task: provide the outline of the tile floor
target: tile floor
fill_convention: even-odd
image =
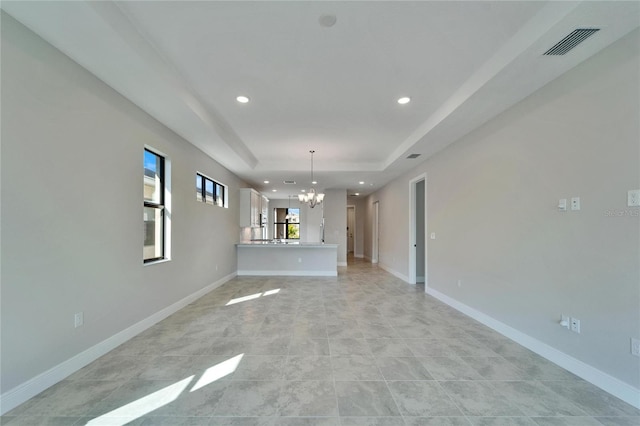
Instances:
[[[497,425],[611,426],[640,425],[640,411],[617,399],[424,294],[424,286],[410,286],[369,263],[356,259],[335,278],[265,277],[239,277],[222,286],[7,414],[1,420],[2,425],[126,425],[315,426],[418,426]]]

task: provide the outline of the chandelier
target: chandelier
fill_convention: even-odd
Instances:
[[[324,193],[317,193],[315,189],[312,187],[304,194],[298,194],[299,201],[308,204],[310,208],[314,208],[318,204],[322,203],[324,197]],[[313,156],[315,152],[314,150],[310,150],[311,156],[311,182],[314,186],[317,182],[313,179]]]

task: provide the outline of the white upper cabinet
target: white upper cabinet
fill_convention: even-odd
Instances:
[[[254,228],[263,226],[261,218],[263,214],[263,198],[267,199],[253,189],[249,188],[242,188],[240,191],[240,221],[239,223],[240,227],[250,227]],[[266,210],[268,210],[268,199],[267,204]]]

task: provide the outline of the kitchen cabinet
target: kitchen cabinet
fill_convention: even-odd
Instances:
[[[240,227],[245,227],[258,228],[262,226],[261,218],[262,210],[262,195],[255,190],[250,188],[242,188],[240,191],[240,219],[239,223]]]
[[[269,203],[269,199],[263,195],[261,198],[261,224],[264,228],[268,227],[268,217]]]

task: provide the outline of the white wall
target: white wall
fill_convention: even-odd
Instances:
[[[2,146],[1,169],[2,195],[1,228],[2,297],[1,312],[2,375],[1,392],[6,392],[183,298],[235,272],[236,256],[234,244],[238,239],[238,187],[245,186],[238,178],[137,108],[106,85],[2,12]],[[165,153],[172,163],[172,261],[143,267],[142,253],[143,239],[143,181],[142,158],[145,143]],[[230,186],[229,209],[198,203],[195,198],[195,176],[197,170]],[[74,330],[73,315],[84,311],[85,326]]]
[[[301,216],[301,220],[304,220],[303,226],[305,232],[303,241],[308,242],[322,242],[322,229],[323,217],[327,217],[324,211],[325,206],[324,202],[320,205],[316,205],[313,209],[306,205],[301,203],[300,206]]]
[[[428,240],[427,286],[638,389],[640,385],[640,362],[630,354],[630,337],[640,338],[640,208],[626,206],[627,190],[640,188],[639,31],[635,31],[451,146],[367,198],[367,230],[371,227],[372,202],[380,200],[380,263],[401,275],[408,275],[408,224],[396,218],[408,207],[409,180],[423,173],[427,173],[427,233],[436,232],[437,240]],[[561,312],[581,319],[582,334],[572,333],[557,325]],[[558,198],[581,197],[581,211],[557,212]],[[371,240],[365,240],[365,255],[371,255]]]
[[[371,259],[372,242],[370,233],[373,227],[373,202],[379,201],[379,266],[407,282],[409,278],[408,272],[409,244],[409,180],[421,173],[417,173],[408,178],[400,178],[395,180],[367,198],[368,207],[365,228],[369,235],[365,235],[365,258]]]
[[[346,215],[347,197],[346,190],[325,190],[325,196],[323,204],[325,221],[325,243],[339,244],[337,253],[338,257],[338,266],[346,266],[347,258],[347,237],[346,233],[347,221]]]

